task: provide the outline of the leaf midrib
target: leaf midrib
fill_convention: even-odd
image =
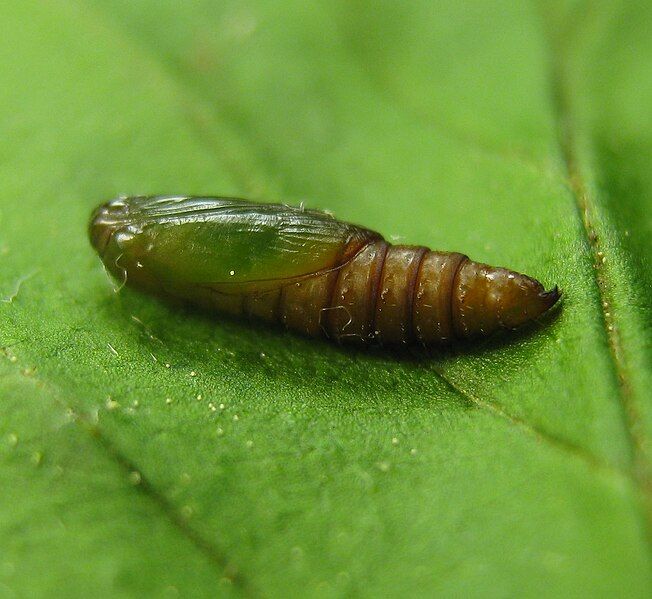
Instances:
[[[569,49],[579,34],[579,29],[570,27],[566,32],[566,44],[562,45],[553,36],[546,20],[546,16],[541,14],[549,48],[549,85],[558,128],[558,144],[567,172],[578,218],[581,223],[584,234],[584,242],[592,257],[593,263],[594,283],[597,289],[599,300],[599,308],[603,332],[606,337],[610,360],[617,383],[618,395],[617,400],[620,405],[631,455],[631,477],[643,498],[639,508],[646,533],[648,551],[652,553],[652,481],[649,477],[650,467],[645,450],[646,439],[640,424],[641,418],[630,379],[630,370],[625,357],[623,342],[615,311],[610,306],[618,283],[609,276],[609,271],[605,270],[604,263],[608,259],[607,250],[596,230],[598,225],[596,200],[591,193],[581,166],[577,146],[578,132],[572,97],[572,83],[568,71]]]

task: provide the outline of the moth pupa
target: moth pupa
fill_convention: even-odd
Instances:
[[[422,246],[392,245],[374,231],[338,220],[328,213],[278,204],[256,203],[240,199],[217,197],[138,196],[113,200],[96,208],[89,223],[89,237],[107,269],[123,284],[161,296],[180,299],[217,312],[275,323],[308,335],[361,344],[436,345],[462,339],[488,335],[500,329],[515,329],[545,314],[560,298],[557,286],[547,292],[540,282],[523,274],[479,263],[460,253],[434,251]]]

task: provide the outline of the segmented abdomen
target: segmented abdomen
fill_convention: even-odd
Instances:
[[[276,289],[234,296],[212,291],[204,302],[219,310],[269,322],[281,323],[289,329],[313,336],[324,336],[341,342],[395,344],[409,344],[417,342],[424,344],[444,343],[454,337],[454,328],[451,315],[453,283],[458,268],[467,259],[463,254],[434,252],[424,247],[391,245],[382,240],[368,243],[352,257],[336,268],[300,278]]]
[[[460,254],[447,254],[432,252],[424,247],[390,245],[382,240],[368,245],[339,270],[323,319],[324,329],[330,338],[362,342],[376,341],[382,344],[441,343],[451,338],[450,292],[456,267],[464,257]]]

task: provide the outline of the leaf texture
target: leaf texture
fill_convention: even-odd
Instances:
[[[652,118],[652,11],[646,2],[318,2],[194,2],[101,0],[43,3],[28,0],[5,7],[0,25],[1,114],[0,180],[0,402],[0,474],[7,488],[0,501],[0,592],[13,596],[158,596],[176,592],[182,596],[650,596],[651,581],[652,285]],[[95,204],[120,194],[232,195],[322,208],[406,243],[422,244],[525,272],[565,292],[560,313],[527,333],[427,356],[351,351],[284,333],[171,308],[125,289],[116,294],[86,240],[86,221]]]

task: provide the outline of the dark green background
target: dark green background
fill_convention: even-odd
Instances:
[[[648,2],[326,1],[322,2],[23,1],[4,4],[0,12],[0,416],[0,595],[5,596],[321,596],[650,596],[652,349],[652,5]],[[510,341],[491,341],[418,360],[379,352],[351,352],[284,333],[172,310],[128,290],[115,294],[86,239],[86,221],[93,205],[122,193],[226,194],[307,204],[405,241],[465,252],[476,259],[526,272],[565,291],[559,316]]]

